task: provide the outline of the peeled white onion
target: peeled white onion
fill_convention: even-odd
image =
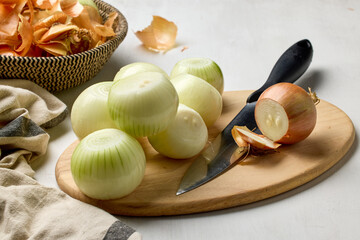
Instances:
[[[75,149],[71,158],[71,170],[75,183],[84,194],[92,198],[104,200],[121,198],[131,193],[141,182],[145,173],[145,167],[146,161],[145,154],[139,142],[134,138],[122,131],[117,129],[103,129],[94,132],[82,139]]]
[[[198,154],[204,147],[208,139],[208,132],[205,123],[199,114],[194,110],[182,104],[179,104],[178,110],[175,118],[170,124],[167,129],[154,136],[148,137],[150,144],[161,154],[171,158],[177,159],[181,159],[190,158]]]
[[[222,110],[222,97],[218,91],[211,85],[202,79],[192,75],[188,74],[183,74],[171,79],[171,83],[172,82],[178,94],[180,103],[181,103],[193,109],[200,114],[204,121],[207,126],[208,127],[214,124],[216,120],[220,117]]]
[[[142,72],[130,76],[114,83],[111,88],[108,99],[108,105],[111,117],[114,121],[117,127],[134,136],[137,137],[149,136],[154,135],[166,129],[170,123],[175,117],[179,102],[178,96],[174,87],[168,79],[162,74],[158,72]]]
[[[198,77],[208,82],[218,90],[221,95],[224,89],[224,81],[222,72],[219,66],[212,60],[208,58],[186,58],[176,63],[170,74],[170,79],[174,78],[179,75],[184,74],[190,74]]]
[[[291,83],[278,83],[268,88],[260,95],[255,108],[255,119],[258,126],[263,135],[275,142],[285,144],[292,144],[303,140],[308,137],[315,127],[317,117],[315,103],[316,99],[313,99],[303,88]]]
[[[77,137],[81,139],[94,131],[106,128],[117,128],[110,116],[107,105],[108,94],[113,82],[107,81],[94,84],[83,91],[77,98],[74,103],[72,107],[71,114],[71,121],[73,130]]]
[[[132,63],[125,66],[120,69],[115,76],[114,79],[115,82],[135,74],[142,72],[157,72],[162,73],[168,80],[169,78],[169,77],[167,73],[164,70],[157,66],[153,64],[144,62],[134,62],[136,63]]]

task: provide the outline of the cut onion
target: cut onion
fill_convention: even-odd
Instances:
[[[267,137],[273,141],[284,144],[292,144],[303,140],[308,137],[315,127],[317,117],[315,103],[318,99],[313,99],[303,88],[291,83],[278,83],[268,88],[260,95],[255,108],[255,120],[261,132]]]
[[[277,143],[276,143],[262,135],[257,134],[251,131],[245,126],[234,126],[232,130],[232,135],[239,147],[243,147],[247,144],[246,143],[250,144],[250,146],[254,147],[260,150],[273,150],[282,145]]]
[[[167,73],[162,69],[154,64],[142,62],[134,62],[136,63],[132,63],[125,66],[120,69],[115,76],[114,79],[115,82],[137,73],[144,72],[157,72],[162,73],[168,80],[169,78],[169,77]]]
[[[142,72],[130,76],[114,83],[111,88],[108,99],[108,105],[111,117],[114,121],[117,127],[136,137],[141,137],[154,135],[166,129],[170,123],[175,117],[179,102],[178,96],[174,87],[168,79],[162,74],[158,72]]]
[[[177,62],[172,71],[170,75],[171,79],[179,75],[184,74],[190,74],[198,77],[208,82],[218,90],[221,95],[224,89],[224,81],[222,72],[219,66],[212,60],[208,58],[187,58]]]
[[[216,120],[220,117],[222,110],[222,98],[219,92],[211,85],[202,79],[192,75],[188,74],[183,74],[171,79],[171,80],[179,96],[179,102],[193,109],[200,114],[204,121],[207,126],[208,127],[214,124]]]
[[[139,142],[134,138],[122,131],[117,129],[103,129],[92,133],[80,141],[75,149],[71,158],[71,170],[75,183],[84,194],[92,198],[104,200],[115,199],[123,197],[131,193],[141,182],[144,176],[146,161],[145,154]]]
[[[150,144],[161,154],[171,158],[177,159],[181,159],[190,158],[198,154],[204,147],[208,139],[208,132],[205,123],[199,114],[194,110],[180,103],[178,109],[175,119],[172,121],[167,129],[154,136],[148,137]]]
[[[106,128],[116,128],[115,124],[111,118],[108,110],[107,103],[109,91],[113,82],[107,81],[105,82],[101,82],[93,85],[84,90],[77,98],[74,103],[72,107],[71,114],[71,121],[73,130],[79,139],[83,138],[94,131]]]

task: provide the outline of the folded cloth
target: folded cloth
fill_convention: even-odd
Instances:
[[[134,240],[141,239],[141,235],[133,229],[105,211],[74,199],[70,197],[58,189],[43,186],[33,179],[34,173],[29,164],[46,152],[49,136],[44,129],[55,126],[67,117],[67,109],[65,104],[48,92],[30,81],[20,80],[0,80],[0,147],[1,151],[0,162],[0,239],[105,239]]]
[[[67,108],[65,104],[44,89],[29,81],[21,80],[0,80],[0,145],[1,153],[0,167],[17,169],[32,177],[34,172],[26,162],[30,163],[46,152],[49,136],[43,129],[55,126],[63,120],[67,115]]]

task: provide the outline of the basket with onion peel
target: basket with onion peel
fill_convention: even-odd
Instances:
[[[128,26],[126,19],[116,8],[100,0],[48,0],[44,1],[36,0],[0,0],[0,77],[8,79],[28,79],[50,91],[59,91],[76,86],[94,77],[108,60],[127,34]]]

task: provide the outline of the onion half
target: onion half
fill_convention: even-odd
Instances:
[[[104,200],[120,198],[130,194],[141,182],[145,173],[145,167],[146,161],[145,154],[139,142],[134,138],[122,131],[117,129],[103,129],[92,133],[80,141],[73,153],[71,160],[71,169],[72,175],[76,184],[83,193],[91,198]]]
[[[255,108],[255,120],[261,132],[270,139],[275,142],[285,144],[292,144],[303,140],[310,135],[316,124],[316,119],[317,117],[315,103],[313,103],[319,99],[313,99],[303,88],[291,83],[278,83],[265,90],[260,96]]]
[[[79,139],[83,138],[94,131],[106,128],[117,128],[110,116],[107,105],[108,95],[113,82],[107,81],[105,82],[101,82],[93,85],[84,90],[77,98],[74,103],[72,107],[71,114],[71,121],[73,130]]]
[[[144,72],[157,72],[162,73],[168,80],[169,78],[169,77],[167,73],[164,70],[157,66],[153,64],[144,62],[136,62],[127,65],[121,68],[120,69],[117,73],[114,78],[114,82],[118,81],[127,77],[133,75],[137,73]]]
[[[206,81],[218,90],[221,95],[224,89],[224,81],[222,72],[219,66],[212,60],[208,58],[186,58],[176,63],[174,67],[171,72],[170,77],[171,79],[182,74],[190,74],[198,77]]]
[[[214,124],[216,120],[220,117],[222,110],[222,97],[218,91],[211,85],[202,79],[192,75],[188,74],[183,74],[171,79],[171,80],[179,96],[179,102],[193,109],[200,114],[204,121],[207,126],[208,127]]]
[[[142,72],[130,76],[114,83],[110,90],[108,100],[108,105],[111,117],[114,121],[117,127],[136,137],[141,137],[154,135],[166,129],[170,123],[175,117],[179,102],[178,96],[174,87],[168,79],[162,74],[158,72]]]
[[[194,110],[182,104],[180,104],[175,118],[170,124],[168,128],[156,135],[148,137],[150,144],[161,154],[171,158],[177,159],[181,159],[190,158],[194,156],[200,152],[204,147],[208,139],[208,132],[205,123],[199,114]]]

